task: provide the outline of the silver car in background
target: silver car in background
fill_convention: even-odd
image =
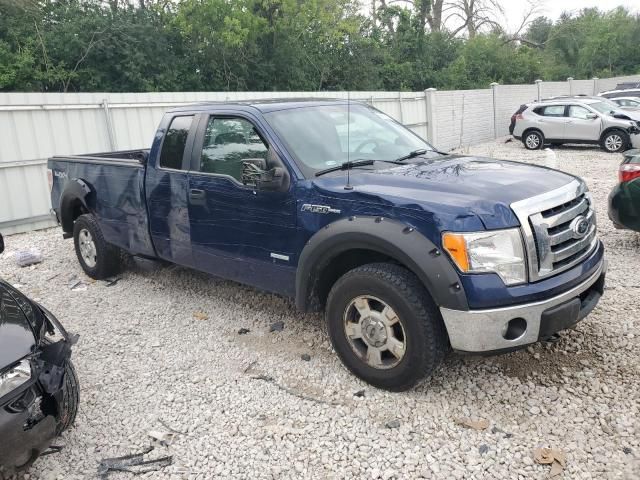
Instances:
[[[640,97],[634,97],[628,96],[630,97],[620,97],[612,98],[611,101],[617,104],[621,108],[625,110],[628,109],[640,109]]]
[[[600,145],[605,151],[613,153],[640,147],[640,113],[634,114],[628,111],[623,111],[609,100],[595,97],[559,97],[524,105],[512,117],[511,133],[516,139],[521,140],[527,149],[533,150],[542,148],[546,145],[577,144],[591,144]]]

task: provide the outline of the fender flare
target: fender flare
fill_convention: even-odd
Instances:
[[[69,233],[73,231],[73,225],[75,221],[74,213],[76,203],[79,201],[84,209],[90,213],[94,209],[90,207],[91,203],[92,190],[88,183],[81,179],[71,179],[65,186],[60,198],[60,205],[59,209],[60,221],[63,231]]]
[[[431,295],[438,306],[459,310],[469,310],[468,302],[457,272],[443,251],[430,240],[412,227],[399,221],[378,217],[346,217],[327,225],[312,236],[306,244],[301,253],[296,274],[296,306],[303,311],[317,310],[319,306],[313,303],[318,287],[318,282],[321,273],[337,255],[352,249],[363,249],[372,250],[395,259],[416,274]]]

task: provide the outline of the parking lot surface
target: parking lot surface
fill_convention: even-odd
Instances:
[[[0,257],[0,275],[54,312],[70,331],[81,334],[73,354],[81,384],[81,403],[76,425],[55,443],[64,446],[61,452],[40,458],[28,473],[29,478],[94,479],[101,459],[140,452],[153,443],[152,458],[171,454],[173,464],[135,478],[183,479],[234,478],[370,478],[547,479],[551,468],[534,462],[533,449],[546,445],[566,452],[566,466],[559,479],[638,479],[640,470],[640,234],[616,230],[607,218],[606,197],[616,182],[620,157],[592,148],[567,147],[529,152],[518,142],[502,141],[466,148],[462,152],[551,166],[584,177],[593,194],[601,238],[606,246],[609,263],[606,293],[596,310],[574,330],[564,333],[560,341],[497,357],[449,356],[433,377],[408,393],[389,393],[372,388],[348,373],[331,349],[321,315],[301,315],[289,300],[183,268],[150,266],[130,268],[113,284],[88,279],[77,263],[71,240],[63,241],[59,228],[6,237],[7,249]],[[45,260],[35,267],[20,268],[14,264],[13,252],[34,247],[42,252]],[[479,431],[459,424],[461,418],[486,419],[490,426]],[[109,479],[134,478],[128,473],[111,473]],[[155,442],[150,434],[166,438],[168,447]],[[276,322],[283,322],[283,330],[270,331]]]

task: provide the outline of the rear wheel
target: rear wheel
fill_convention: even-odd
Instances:
[[[444,324],[436,306],[424,287],[415,275],[401,266],[383,263],[363,265],[348,272],[337,281],[331,290],[327,301],[326,318],[330,338],[337,353],[347,368],[358,377],[375,386],[386,390],[401,391],[409,389],[434,370],[445,356],[448,346]]]
[[[544,145],[544,138],[541,132],[536,130],[532,130],[525,133],[522,138],[522,141],[525,147],[529,150],[534,150],[542,148]]]
[[[615,153],[620,152],[626,150],[630,142],[629,135],[621,130],[612,130],[605,135],[602,139],[601,145],[604,150],[610,153]]]
[[[89,214],[85,214],[78,217],[74,225],[74,244],[77,257],[80,264],[87,275],[95,279],[103,279],[111,276],[115,274],[119,271],[121,263],[121,256],[118,248],[106,242],[98,224],[93,215]]]

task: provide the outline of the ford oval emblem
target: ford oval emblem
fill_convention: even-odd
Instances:
[[[570,227],[573,232],[574,238],[579,239],[584,238],[587,234],[589,230],[590,224],[589,220],[583,216],[578,216],[571,223]]]

